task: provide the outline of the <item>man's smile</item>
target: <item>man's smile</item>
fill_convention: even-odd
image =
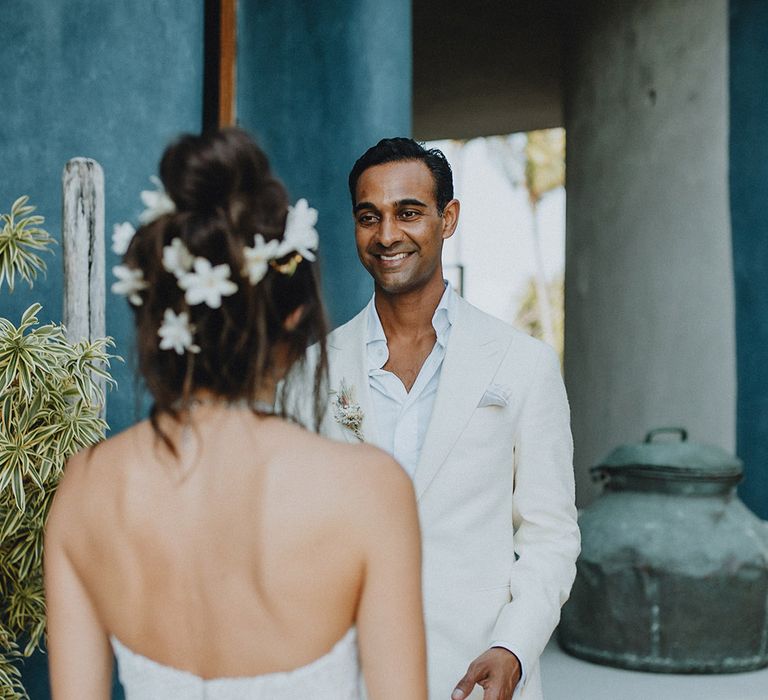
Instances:
[[[404,252],[390,253],[373,253],[374,257],[379,260],[380,264],[384,267],[395,267],[404,260],[410,257],[414,251],[402,251]]]

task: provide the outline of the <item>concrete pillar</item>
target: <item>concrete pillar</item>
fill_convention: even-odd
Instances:
[[[728,98],[728,8],[726,0],[634,0],[620,3],[585,2],[566,50],[567,214],[565,371],[572,406],[579,502],[584,506],[596,494],[587,470],[617,444],[642,439],[649,428],[679,424],[689,429],[690,439],[735,450],[735,370],[734,319],[727,170]]]
[[[305,196],[319,211],[320,255],[323,263],[324,287],[332,318],[337,324],[347,320],[365,304],[373,290],[367,274],[359,264],[354,245],[351,206],[347,188],[347,175],[356,158],[382,137],[411,134],[411,0],[325,0],[319,3],[302,0],[240,0],[238,23],[237,110],[239,123],[254,134],[266,149],[276,171],[288,187],[292,200]]]
[[[762,0],[730,0],[730,183],[736,301],[737,305],[736,322],[738,394],[737,411],[737,449],[745,465],[745,479],[740,489],[743,500],[761,517],[768,518],[768,224],[766,217],[768,198],[768,65],[764,56],[768,43],[768,5]]]

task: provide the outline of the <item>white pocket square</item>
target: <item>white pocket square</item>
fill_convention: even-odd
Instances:
[[[482,397],[477,407],[496,406],[503,407],[507,405],[511,392],[511,388],[498,384],[491,384]]]

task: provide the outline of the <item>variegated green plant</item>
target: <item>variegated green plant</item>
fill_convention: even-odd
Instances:
[[[103,439],[107,425],[99,414],[104,401],[104,385],[113,383],[108,371],[112,341],[108,338],[73,343],[68,340],[63,326],[54,324],[39,325],[38,317],[42,305],[34,303],[25,311],[19,325],[0,317],[0,700],[27,698],[15,661],[39,648],[45,629],[45,605],[42,574],[43,528],[66,459],[77,451]],[[45,271],[45,263],[37,253],[47,251],[53,239],[38,226],[43,223],[42,217],[30,215],[34,208],[27,205],[27,197],[15,201],[10,214],[2,217],[4,223],[0,244],[0,291],[5,280],[12,289],[15,274],[31,284],[39,272]]]
[[[9,290],[13,292],[16,273],[31,286],[38,273],[45,270],[45,264],[38,253],[49,252],[51,245],[56,242],[46,231],[38,227],[44,223],[44,217],[33,214],[35,207],[28,204],[28,196],[21,196],[13,203],[10,213],[0,215],[2,226],[0,230],[0,290],[5,280],[8,284]]]

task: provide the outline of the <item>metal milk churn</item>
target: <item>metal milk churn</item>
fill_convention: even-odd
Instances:
[[[741,461],[721,449],[688,441],[684,428],[662,428],[649,432],[644,443],[619,446],[600,464],[592,468],[593,475],[604,483],[603,494],[579,515],[583,546],[570,599],[564,607],[557,637],[562,648],[570,654],[597,663],[644,671],[686,673],[719,673],[751,670],[768,665],[768,526],[745,507],[734,491],[742,473]],[[656,439],[663,433],[674,434],[676,439]]]

